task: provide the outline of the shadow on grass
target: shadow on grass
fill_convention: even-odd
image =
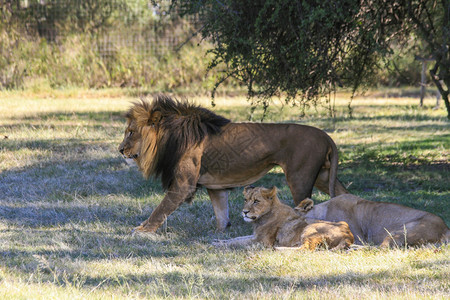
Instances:
[[[5,171],[0,174],[0,193],[2,197],[0,204],[0,216],[12,223],[22,220],[31,226],[45,226],[61,224],[73,219],[90,222],[96,219],[106,221],[109,214],[122,222],[132,215],[139,215],[138,209],[133,199],[145,199],[146,207],[157,206],[164,193],[158,181],[144,180],[136,168],[130,169],[121,158],[87,159],[82,154],[76,159],[65,159],[63,156],[62,161],[37,162],[25,168],[14,169]],[[384,189],[387,195],[394,193],[416,193],[421,190],[438,192],[450,189],[440,178],[450,171],[450,163],[446,162],[435,163],[415,158],[404,157],[400,150],[405,152],[430,150],[436,148],[436,141],[431,139],[426,140],[405,142],[400,144],[387,146],[379,151],[365,149],[378,147],[376,143],[362,146],[354,145],[344,145],[343,149],[356,147],[351,157],[344,156],[344,162],[341,166],[338,176],[344,184],[352,183],[348,191],[358,195],[376,192],[378,196]],[[26,147],[38,147],[42,149],[51,149],[55,152],[64,153],[64,151],[79,152],[73,141],[65,140],[66,146],[57,145],[60,141],[33,141]],[[288,191],[284,173],[271,172],[253,185],[276,186],[284,191]],[[115,149],[99,143],[85,145],[80,142],[81,147],[96,148],[96,151],[109,151],[114,154]],[[91,204],[80,205],[87,199],[92,203],[92,199],[98,199],[100,206],[96,207]],[[104,200],[113,195],[118,199],[112,201]],[[129,203],[118,204],[123,197]],[[442,214],[442,211],[432,209],[431,212]],[[416,196],[412,195],[411,199],[417,199],[423,195]],[[12,148],[18,145],[12,142]],[[76,209],[70,207],[79,205]],[[382,153],[394,153],[388,155]],[[424,209],[419,205],[418,209]]]
[[[349,144],[343,144],[339,145],[339,149],[356,149],[356,153],[360,152],[365,155],[366,149],[375,149],[368,152],[372,155],[374,151],[378,152],[380,156],[387,152],[394,152],[399,155],[404,155],[404,153],[398,153],[401,152],[405,152],[413,150],[423,151],[426,150],[434,150],[440,146],[444,149],[448,149],[450,142],[450,134],[436,136],[432,138],[420,139],[411,139],[407,141],[392,143],[381,144],[379,143]]]
[[[29,127],[32,128],[49,128],[68,127],[69,125],[61,124],[63,125],[52,124],[49,122],[85,121],[84,126],[99,127],[106,124],[110,125],[115,122],[125,124],[126,120],[125,115],[125,111],[102,111],[98,112],[57,112],[39,113],[27,116],[13,117],[7,119],[17,121],[23,121],[23,124],[18,124],[4,125],[3,128],[10,129]],[[401,121],[405,122],[414,121],[431,121],[438,122],[447,120],[445,116],[434,116],[423,113],[417,108],[413,108],[419,114],[412,114],[405,110],[404,113],[372,116],[368,115],[356,115],[351,118],[345,115],[339,116],[335,116],[334,118],[328,117],[327,113],[320,114],[320,120],[315,117],[302,119],[279,120],[276,122],[285,123],[300,123],[312,121],[322,124],[332,123],[333,124],[345,123],[350,121],[355,122],[366,121],[366,126],[381,127],[376,125],[370,124],[370,121],[380,121],[379,123],[388,124],[393,121]],[[215,112],[224,116],[234,116],[238,118],[230,121],[248,121],[248,106],[238,106],[240,107],[212,109]],[[448,129],[448,124],[435,124],[411,126],[408,123],[408,126],[392,127],[394,129],[423,130],[432,129],[437,130]],[[375,105],[373,106],[363,106],[369,111],[375,111],[381,107]],[[404,105],[391,106],[392,110],[397,109],[405,109]],[[337,111],[346,110],[346,106],[336,107]],[[266,118],[265,122],[271,122],[272,120]],[[385,129],[390,127],[382,126]]]
[[[206,287],[213,291],[223,291],[225,288],[228,293],[246,294],[265,293],[270,294],[270,290],[274,294],[278,295],[286,293],[294,295],[296,291],[309,291],[314,288],[319,291],[324,288],[332,290],[335,288],[347,285],[353,288],[361,288],[389,292],[397,292],[403,289],[413,294],[419,292],[423,293],[425,289],[429,293],[437,292],[434,288],[419,284],[404,286],[405,282],[409,282],[411,279],[407,271],[400,268],[387,271],[364,272],[350,271],[337,275],[305,276],[296,278],[279,276],[263,275],[256,275],[242,278],[242,277],[203,275],[193,273],[183,274],[179,272],[170,272],[166,274],[159,280],[170,286],[170,296],[184,296],[188,293],[200,293]],[[129,279],[137,283],[153,281],[159,277],[155,274],[141,277],[136,277],[131,274]],[[427,274],[415,275],[415,282],[419,282],[426,281],[430,279]],[[160,296],[167,296],[167,291],[161,288],[157,291]],[[439,265],[443,261],[437,261],[432,263],[433,267]]]
[[[1,142],[1,148],[8,151],[17,151],[25,149],[34,150],[49,150],[57,154],[66,154],[71,151],[80,153],[83,151],[85,151],[91,148],[102,151],[111,150],[111,145],[106,144],[104,139],[82,138],[76,138],[54,139],[37,139],[29,141],[17,141],[12,138],[9,138]]]
[[[338,116],[334,118],[326,118],[322,120],[326,121],[342,122],[351,121],[387,121],[388,125],[389,121],[446,121],[446,116],[433,116],[425,114],[421,110],[416,108],[415,110],[421,114],[411,114],[406,111],[402,113],[387,115],[368,116],[364,115],[356,115],[351,118],[344,116]],[[378,106],[363,106],[369,111],[375,111],[381,108]],[[389,106],[391,111],[398,109],[405,108],[401,105],[397,107]],[[433,124],[433,126],[442,127],[449,127],[445,125]],[[405,128],[411,128],[410,126]]]
[[[121,273],[120,276],[109,275],[84,275],[80,278],[79,274],[66,272],[53,266],[41,266],[41,273],[45,274],[54,281],[57,286],[78,286],[88,289],[96,288],[101,286],[107,290],[127,287],[124,291],[130,292],[134,290],[139,291],[141,295],[148,296],[170,298],[186,297],[193,298],[201,297],[222,298],[227,298],[231,295],[235,297],[244,297],[257,294],[261,297],[295,297],[295,294],[313,291],[318,294],[323,293],[340,294],[335,289],[342,290],[347,288],[354,292],[359,294],[369,290],[374,292],[378,291],[378,296],[389,293],[415,295],[440,295],[445,294],[445,287],[438,289],[428,273],[415,273],[412,281],[409,267],[406,263],[404,267],[394,268],[387,270],[365,272],[354,270],[335,275],[302,276],[298,277],[286,276],[265,275],[258,272],[243,270],[243,274],[220,274],[213,275],[202,270],[190,271],[183,269],[173,271],[167,270],[150,271],[143,274]],[[441,260],[429,261],[429,269],[449,262]],[[226,268],[225,262],[220,262],[214,268]]]
[[[68,201],[91,196],[106,196],[112,194],[118,194],[141,197],[150,192],[163,192],[156,182],[144,180],[136,168],[128,166],[121,157],[114,158],[84,159],[82,153],[78,158],[59,161],[53,160],[42,162],[38,161],[25,167],[3,171],[0,175],[0,194],[2,194],[2,200],[22,202],[33,201]],[[95,149],[100,152],[103,149]]]
[[[172,235],[162,233],[155,235],[132,235],[130,231],[126,233],[120,233],[89,230],[85,228],[80,229],[73,227],[75,228],[23,229],[10,229],[4,230],[4,234],[8,234],[12,241],[20,241],[29,244],[22,247],[13,247],[9,250],[4,250],[0,251],[0,255],[5,259],[1,264],[12,267],[19,261],[33,260],[36,255],[44,255],[51,259],[60,259],[64,258],[77,259],[81,259],[84,261],[92,261],[102,259],[126,259],[134,256],[141,257],[174,257],[180,254],[179,250],[175,245],[181,239]],[[36,266],[32,265],[30,270],[23,270],[27,272],[34,271]],[[66,245],[65,249],[61,249],[61,244]]]
[[[123,121],[125,124],[125,112],[113,111],[101,111],[99,112],[57,112],[37,113],[30,115],[26,116],[14,117],[9,118],[9,120],[21,120],[29,122],[35,121],[37,122],[60,121],[69,121],[73,120],[78,121],[82,120],[85,121],[106,122]],[[40,124],[40,126],[45,126],[45,124]]]
[[[36,205],[32,203],[27,205],[18,207],[14,205],[0,205],[0,216],[3,221],[11,225],[30,228],[34,228],[54,226],[62,226],[66,224],[79,223],[92,223],[96,222],[107,223],[134,224],[138,224],[139,220],[143,220],[144,216],[142,212],[137,211],[136,207],[120,204],[114,204],[114,207],[108,207],[90,204],[90,205],[78,203],[70,203],[65,205],[50,203]]]

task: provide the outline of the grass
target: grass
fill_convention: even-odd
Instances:
[[[233,190],[230,195],[232,226],[226,233],[215,233],[212,207],[205,190],[199,190],[192,205],[184,205],[171,215],[156,235],[130,235],[131,229],[147,218],[164,196],[158,182],[145,181],[136,169],[127,165],[119,156],[117,150],[124,127],[123,113],[136,98],[133,93],[126,90],[66,90],[50,92],[0,92],[0,268],[0,299],[113,299],[208,298],[288,299],[297,298],[330,299],[370,298],[447,299],[450,295],[450,247],[429,245],[419,248],[382,250],[374,247],[350,252],[277,252],[257,246],[235,249],[218,249],[211,246],[211,240],[250,234],[251,228],[238,217],[242,204],[241,188]],[[326,108],[309,109],[302,118],[298,109],[277,104],[271,107],[266,121],[303,123],[325,129],[336,142],[340,151],[339,179],[355,194],[370,200],[399,203],[438,214],[450,225],[450,188],[449,181],[450,141],[449,126],[444,109],[433,110],[434,101],[429,99],[430,105],[420,109],[416,98],[387,98],[375,95],[353,99],[353,118],[349,118],[347,109],[348,97],[344,93],[336,98],[336,118],[329,118]],[[242,96],[217,98],[214,110],[236,121],[248,119],[248,106]],[[275,169],[256,184],[279,186],[281,200],[293,205],[284,177],[279,169]],[[327,200],[327,196],[315,190],[313,197],[319,201]],[[209,99],[198,97],[192,100],[209,106]],[[262,111],[256,110],[255,117],[259,117]]]

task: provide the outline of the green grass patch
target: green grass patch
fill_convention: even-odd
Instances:
[[[131,229],[147,218],[164,196],[158,181],[144,180],[135,167],[127,165],[116,150],[125,129],[123,115],[139,92],[114,90],[69,90],[38,92],[21,91],[0,93],[0,259],[0,298],[13,299],[116,299],[203,298],[290,299],[369,298],[446,299],[450,296],[449,246],[383,250],[372,248],[347,252],[277,252],[257,246],[244,249],[217,249],[210,245],[213,240],[251,234],[251,227],[242,220],[239,213],[242,207],[242,189],[238,188],[230,192],[231,228],[225,233],[215,233],[214,213],[206,191],[200,189],[191,205],[183,205],[169,217],[156,235],[130,235]],[[326,107],[306,108],[304,115],[300,108],[283,105],[276,98],[267,115],[266,122],[293,122],[315,126],[326,130],[337,143],[340,153],[339,178],[351,192],[370,200],[394,202],[437,214],[450,224],[450,186],[448,176],[450,169],[450,126],[444,109],[433,110],[431,105],[419,108],[417,98],[391,98],[375,94],[354,99],[351,119],[347,107],[349,98],[342,94],[336,98],[335,118],[330,118]],[[214,111],[236,121],[246,121],[250,114],[250,108],[244,97],[218,97]],[[255,184],[268,186],[276,185],[284,202],[293,205],[288,187],[280,168],[276,168]],[[193,101],[210,107],[210,98],[194,97]],[[315,190],[313,198],[319,201],[327,200],[328,196]],[[259,119],[263,111],[256,109],[253,118]]]

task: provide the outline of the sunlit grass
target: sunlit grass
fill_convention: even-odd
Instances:
[[[322,299],[339,298],[349,299],[360,298],[445,299],[450,296],[449,246],[385,250],[373,248],[348,252],[277,252],[257,246],[246,249],[217,249],[211,246],[211,240],[250,234],[251,228],[238,216],[242,203],[241,188],[230,191],[231,227],[226,233],[215,233],[212,207],[206,192],[200,188],[192,205],[183,205],[171,215],[156,235],[130,235],[131,229],[147,218],[165,195],[158,182],[144,180],[136,169],[126,164],[118,155],[117,146],[122,138],[124,123],[123,115],[133,101],[138,100],[139,90],[82,90],[0,92],[0,272],[0,299],[104,299],[209,298],[279,299],[304,298]],[[450,224],[450,187],[448,181],[450,154],[450,128],[444,108],[434,110],[435,99],[427,98],[425,108],[419,108],[417,98],[386,98],[376,95],[352,99],[352,118],[347,107],[350,97],[342,92],[335,100],[335,118],[331,118],[326,105],[307,109],[304,116],[298,107],[282,106],[277,98],[267,114],[265,122],[294,122],[315,126],[328,131],[340,149],[339,179],[354,193],[370,200],[396,202],[437,214]],[[235,121],[247,121],[250,109],[245,97],[217,96],[214,109],[208,96],[187,98]],[[277,167],[256,184],[279,187],[281,200],[292,205],[290,193],[281,170]],[[313,197],[320,202],[329,198],[322,193],[315,191]],[[252,116],[259,121],[262,111],[258,108]]]

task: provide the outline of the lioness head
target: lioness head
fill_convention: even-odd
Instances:
[[[243,219],[247,222],[253,222],[257,220],[264,215],[271,211],[273,203],[277,196],[277,188],[275,187],[268,189],[261,187],[256,187],[247,186],[243,192],[245,200],[244,206],[242,212]]]

